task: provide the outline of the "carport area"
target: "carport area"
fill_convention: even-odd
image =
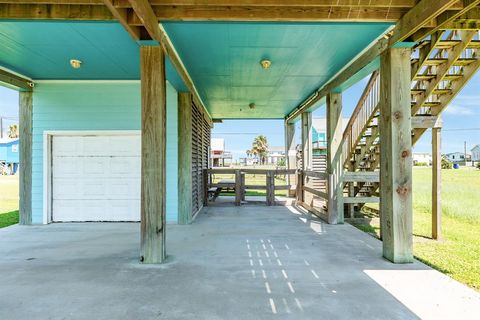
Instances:
[[[400,265],[393,264],[382,258],[381,242],[349,225],[329,225],[294,207],[243,206],[239,207],[208,207],[203,209],[192,225],[168,225],[167,242],[169,253],[166,263],[161,265],[138,264],[138,249],[140,238],[140,225],[136,223],[61,223],[39,226],[14,226],[0,230],[0,319],[18,319],[270,319],[417,319],[472,319],[480,313],[480,301],[479,294],[444,275],[416,261],[412,264]]]

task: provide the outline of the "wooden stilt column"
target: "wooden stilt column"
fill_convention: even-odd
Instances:
[[[296,157],[295,134],[295,124],[286,122],[285,125],[285,145],[286,169],[296,169]],[[296,184],[296,175],[292,175],[286,174],[287,181],[287,185],[291,185],[288,191],[288,196],[293,197],[295,196]]]
[[[19,137],[19,146],[20,150],[19,155],[19,196],[20,200],[19,205],[19,224],[26,225],[32,224],[32,144],[32,125],[33,103],[33,95],[31,91],[23,91],[19,93],[19,128],[20,132]]]
[[[329,196],[328,209],[328,222],[332,224],[343,223],[344,221],[343,192],[343,176],[342,141],[343,130],[342,129],[342,97],[340,93],[329,93],[327,96],[327,109],[326,107],[327,116],[327,172],[333,175],[333,179],[329,180],[333,183],[328,183],[328,192]]]
[[[432,238],[438,240],[442,239],[441,222],[442,209],[441,202],[441,128],[432,128]]]
[[[191,223],[192,217],[192,179],[192,95],[188,92],[180,92],[178,95],[178,210],[179,224],[187,224]]]
[[[410,77],[411,73],[410,66],[411,48],[393,48],[387,50],[381,55],[380,106],[380,118],[379,122],[380,136],[380,196],[381,228],[383,243],[383,257],[395,263],[413,263],[412,242],[412,157]]]
[[[301,123],[302,131],[301,129],[302,149],[302,171],[312,170],[312,113],[308,112],[304,112],[301,116]],[[303,195],[302,198],[304,203],[311,206],[312,205],[313,197],[310,193],[302,191]],[[311,185],[306,180],[302,185],[307,186]],[[303,179],[310,179],[302,175]]]
[[[166,150],[166,87],[164,54],[160,46],[141,46],[140,50],[141,60],[141,96],[142,130],[142,141],[141,198],[141,261],[145,263],[162,263],[166,257],[165,242],[166,180],[165,160]]]

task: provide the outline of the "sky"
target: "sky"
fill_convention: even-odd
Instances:
[[[442,132],[442,153],[446,153],[458,151],[463,152],[464,140],[467,144],[467,152],[480,142],[480,71],[467,84],[442,114],[444,126]],[[270,146],[284,146],[284,129],[283,120],[227,120],[222,123],[216,123],[212,131],[212,138],[224,138],[226,150],[232,152],[235,159],[245,156],[245,150],[250,149],[254,138],[261,134],[266,136]],[[18,123],[18,92],[0,86],[0,117],[4,117],[4,132],[8,131],[8,124]],[[355,107],[362,92],[368,81],[367,77],[343,93],[343,117],[349,117]],[[431,152],[431,136],[428,130],[415,146],[414,152]],[[325,117],[325,106],[321,106],[313,113],[313,117]],[[299,138],[299,129],[297,129],[297,141]]]
[[[4,138],[8,130],[8,126],[11,124],[18,123],[18,92],[4,87],[0,85],[0,118],[3,118],[3,124]]]

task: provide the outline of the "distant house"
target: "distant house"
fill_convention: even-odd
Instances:
[[[476,146],[471,149],[471,155],[472,161],[479,162],[480,160],[480,145],[477,144]]]
[[[453,153],[449,153],[445,155],[446,159],[452,162],[457,163],[468,161],[471,161],[471,155],[467,154],[466,157],[468,159],[465,159],[465,154],[460,152],[455,152]]]
[[[281,146],[274,146],[269,148],[269,153],[267,157],[267,163],[277,165],[280,159],[285,158],[285,147]]]
[[[314,118],[312,121],[312,133],[313,155],[317,154],[319,155],[326,154],[327,142],[327,133],[326,118]],[[342,118],[342,132],[344,131],[349,121],[349,118]]]
[[[210,151],[211,156],[212,166],[215,167],[222,167],[230,165],[232,161],[232,154],[229,152],[225,151],[225,142],[223,138],[212,138],[211,141],[211,153]]]
[[[426,163],[427,165],[431,165],[432,163],[432,155],[429,153],[413,153],[413,164],[416,165],[419,163]]]
[[[241,157],[243,158],[239,158],[239,163],[246,166],[251,166],[259,163],[257,158],[249,157]]]
[[[4,138],[0,140],[0,173],[5,174],[14,174],[17,172],[19,161],[19,139]]]

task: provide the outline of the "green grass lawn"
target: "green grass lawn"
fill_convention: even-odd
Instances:
[[[2,228],[14,224],[18,223],[19,192],[19,186],[18,175],[14,176],[6,176],[0,175],[0,228]]]
[[[253,185],[266,186],[266,174],[245,174],[245,185]],[[235,180],[235,174],[213,174],[213,182],[217,183],[221,180],[226,179]],[[247,196],[266,196],[266,190],[247,190],[246,193]],[[286,180],[284,175],[280,175],[275,177],[275,186],[282,186],[286,185]],[[275,169],[275,166],[256,166],[254,167],[237,167],[240,169],[244,168],[253,169],[251,168],[260,169]],[[287,192],[286,190],[276,190],[275,195],[280,196],[286,196]],[[223,193],[220,195],[228,195]]]
[[[413,171],[413,200],[414,212],[413,221],[414,243],[414,254],[416,258],[438,270],[442,271],[457,280],[468,285],[480,292],[480,170],[472,168],[462,168],[458,170],[442,170],[442,213],[443,241],[437,241],[431,240],[431,168],[415,167]],[[378,226],[363,225],[358,227],[365,231],[378,233]]]

